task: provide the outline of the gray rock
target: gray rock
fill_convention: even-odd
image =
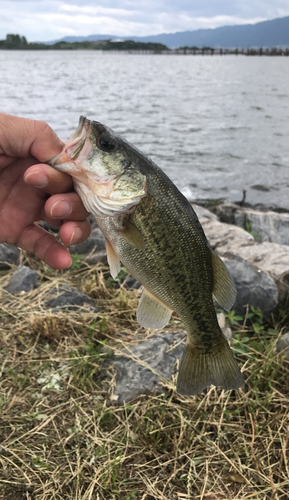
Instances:
[[[235,213],[235,224],[246,229],[246,223],[248,223],[250,231],[257,240],[270,242],[285,245],[289,245],[289,214],[285,213],[277,213],[272,211],[264,212],[246,208],[247,209],[238,209]]]
[[[275,244],[275,243],[264,242],[262,243],[256,243],[252,245],[242,245],[238,251],[234,245],[232,248],[236,255],[249,261],[258,267],[259,267],[270,274],[277,279],[279,275],[284,273],[286,270],[289,271],[288,259],[289,255],[289,250],[288,246]],[[225,256],[228,253],[232,254],[232,250],[227,252],[228,249],[224,246],[222,247],[218,246],[218,250],[222,252]]]
[[[70,252],[73,254],[78,253],[76,254],[86,255],[90,253],[95,250],[96,252],[105,251],[105,238],[100,230],[94,222],[90,236],[83,242],[79,244],[73,245],[70,248]]]
[[[233,249],[230,255],[234,256],[234,251],[237,246],[250,246],[255,244],[254,237],[246,231],[239,227],[229,224],[220,222],[215,214],[211,214],[210,211],[196,205],[192,205],[203,227],[205,233],[211,245],[215,249],[221,249],[225,246],[228,253],[232,247]]]
[[[270,210],[266,211],[257,210],[247,207],[241,207],[233,203],[226,202],[212,208],[213,212],[217,215],[220,221],[223,222],[236,225],[247,230],[246,226],[248,223],[249,230],[257,241],[265,241],[285,245],[289,245],[289,213],[278,213]]]
[[[255,241],[253,236],[241,228],[230,224],[222,223],[217,219],[211,219],[204,216],[204,208],[199,212],[199,207],[194,205],[194,208],[199,218],[209,242],[221,258],[244,260],[249,262],[262,271],[270,275],[274,280],[278,288],[279,296],[280,301],[288,294],[289,288],[289,246],[270,242],[265,242],[259,243]]]
[[[29,292],[30,290],[39,286],[37,274],[35,271],[26,266],[19,266],[14,272],[8,284],[5,288],[10,294],[16,295],[22,291]]]
[[[181,358],[184,349],[184,345],[181,341],[185,336],[184,332],[180,333],[166,333],[162,332],[148,339],[143,341],[138,345],[133,346],[129,349],[124,349],[121,354],[117,354],[110,360],[105,361],[103,368],[113,368],[116,375],[115,379],[116,383],[113,393],[110,399],[111,404],[123,404],[128,402],[140,395],[148,394],[154,391],[162,392],[161,380],[160,376],[170,381],[175,370],[176,360]]]
[[[219,219],[218,215],[217,215],[212,211],[205,208],[199,205],[192,204],[192,206],[197,215],[199,219],[202,219],[202,223],[208,222],[209,221],[218,221]]]
[[[13,265],[17,265],[19,261],[20,254],[20,250],[17,246],[11,245],[5,244],[7,243],[4,243],[0,244],[0,270],[4,270],[8,269]]]
[[[104,362],[102,367],[105,369],[113,368],[115,372],[115,387],[113,393],[110,398],[109,403],[119,405],[126,403],[141,395],[152,393],[154,390],[158,393],[163,392],[163,387],[161,383],[161,376],[170,382],[172,377],[176,372],[176,361],[181,359],[185,346],[186,332],[182,331],[177,333],[172,333],[160,332],[153,336],[128,349],[124,349],[121,353],[116,355],[111,359]],[[225,326],[225,317],[222,313],[218,315],[218,320],[224,334],[229,342],[233,339],[231,329]]]
[[[241,208],[237,205],[233,203],[229,202],[225,202],[215,206],[210,209],[218,218],[220,221],[229,224],[236,224],[235,217],[235,212]]]
[[[249,262],[247,261],[235,259],[225,259],[224,261],[228,269],[234,280],[237,290],[237,294],[236,301],[233,308],[237,314],[244,315],[246,311],[245,307],[247,304],[251,305],[255,308],[259,308],[263,312],[265,316],[269,316],[275,309],[278,303],[278,289],[273,279],[266,273],[257,268]]]
[[[141,283],[136,280],[133,276],[129,275],[122,277],[121,281],[124,285],[127,288],[132,290],[133,289],[138,289],[142,286]]]
[[[54,312],[65,311],[77,311],[79,308],[91,310],[98,312],[98,310],[95,305],[93,301],[90,297],[74,288],[70,287],[66,285],[62,285],[59,289],[54,288],[48,292],[55,296],[45,303],[46,308],[52,308]]]
[[[281,353],[284,355],[285,359],[289,361],[289,332],[288,332],[278,340],[276,344],[276,351],[277,353]]]
[[[287,297],[289,289],[289,269],[283,273],[278,276],[277,287],[278,285],[279,300],[285,299]]]
[[[97,264],[101,262],[107,264],[107,257],[105,239],[101,231],[98,227],[95,221],[93,221],[92,226],[92,230],[90,235],[88,239],[81,243],[70,247],[70,252],[73,254],[77,253],[84,256],[84,260],[88,264],[92,266]]]
[[[92,266],[97,264],[100,262],[107,264],[107,254],[106,250],[100,250],[102,251],[97,251],[90,254],[85,257],[85,261],[88,262],[86,263]]]

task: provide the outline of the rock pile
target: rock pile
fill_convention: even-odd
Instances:
[[[237,301],[233,308],[236,310],[244,309],[248,295],[250,296],[250,304],[255,307],[259,307],[267,317],[277,305],[278,301],[282,300],[288,292],[289,286],[289,246],[279,244],[272,242],[261,242],[255,241],[254,236],[247,231],[235,225],[221,222],[215,214],[201,207],[194,205],[194,208],[199,218],[208,239],[212,247],[226,263],[232,273],[238,292]],[[239,280],[241,266],[243,269],[243,279],[246,284],[247,291],[249,286],[250,292],[242,293],[242,284]],[[267,310],[268,302],[268,298],[267,291],[262,286],[269,284],[272,294],[269,310]],[[234,265],[229,263],[230,259],[241,263],[234,272]],[[256,286],[255,278],[257,274],[253,271],[256,270],[260,276]],[[253,267],[247,265],[249,262]],[[260,287],[260,280],[262,284]]]
[[[227,202],[219,205],[213,208],[213,212],[217,215],[220,221],[238,226],[251,232],[257,241],[265,241],[285,245],[289,245],[289,213],[280,213],[272,211],[263,211],[237,205],[232,203]]]

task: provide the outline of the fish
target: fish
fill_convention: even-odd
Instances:
[[[235,301],[236,291],[233,280],[223,262],[210,246],[195,212],[189,202],[164,172],[142,152],[101,123],[81,116],[76,130],[72,135],[61,153],[48,162],[53,167],[72,176],[75,190],[79,195],[85,207],[94,217],[106,240],[107,258],[111,275],[115,279],[120,271],[122,263],[131,275],[142,284],[143,289],[136,312],[137,321],[143,328],[162,329],[169,322],[173,311],[177,313],[186,330],[187,338],[185,349],[180,363],[176,389],[179,394],[190,397],[201,392],[210,385],[219,386],[226,390],[236,390],[244,384],[244,378],[218,323],[214,303],[214,297],[223,309],[229,310]]]

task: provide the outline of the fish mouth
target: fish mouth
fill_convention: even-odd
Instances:
[[[61,153],[50,160],[48,164],[57,169],[69,172],[69,167],[61,168],[60,165],[66,164],[70,164],[76,160],[81,160],[80,156],[83,157],[87,156],[91,151],[93,149],[93,145],[90,138],[91,129],[92,125],[90,120],[83,116],[80,116],[79,121],[78,127],[72,135]],[[71,170],[75,170],[72,167]]]
[[[80,116],[78,127],[72,135],[61,153],[53,158],[47,163],[57,170],[71,175],[73,179],[74,188],[81,198],[86,209],[94,215],[98,217],[111,217],[130,212],[141,200],[146,194],[146,177],[139,173],[136,173],[126,176],[122,166],[120,171],[107,172],[97,160],[93,160],[93,154],[91,154],[97,147],[93,142],[95,122],[88,120],[85,116]],[[93,161],[95,161],[93,169],[91,166]]]
[[[81,116],[79,120],[79,124],[76,130],[68,142],[64,150],[67,155],[73,160],[77,159],[84,146],[87,139],[90,135],[91,127],[91,122],[85,117]]]

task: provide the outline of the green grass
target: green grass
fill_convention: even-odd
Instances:
[[[3,290],[13,271],[3,272],[0,278],[0,347],[0,500],[63,500],[178,500],[193,499],[208,500],[263,499],[286,500],[289,495],[289,413],[288,409],[289,381],[289,366],[273,351],[277,338],[288,326],[288,310],[285,303],[279,315],[267,321],[259,311],[249,308],[243,318],[230,312],[226,318],[234,333],[232,344],[239,364],[243,367],[246,383],[241,390],[227,392],[211,387],[201,395],[185,399],[175,392],[175,378],[164,385],[164,394],[139,397],[123,407],[110,406],[109,394],[114,384],[114,373],[101,367],[110,352],[139,342],[152,332],[139,327],[134,317],[140,292],[116,288],[109,278],[108,269],[101,265],[90,267],[77,257],[74,266],[68,271],[56,272],[29,256],[29,265],[37,270],[40,288],[15,298]],[[89,295],[98,305],[99,313],[76,311],[50,313],[43,307],[49,289],[66,283]],[[178,331],[182,326],[174,315],[166,331]]]

